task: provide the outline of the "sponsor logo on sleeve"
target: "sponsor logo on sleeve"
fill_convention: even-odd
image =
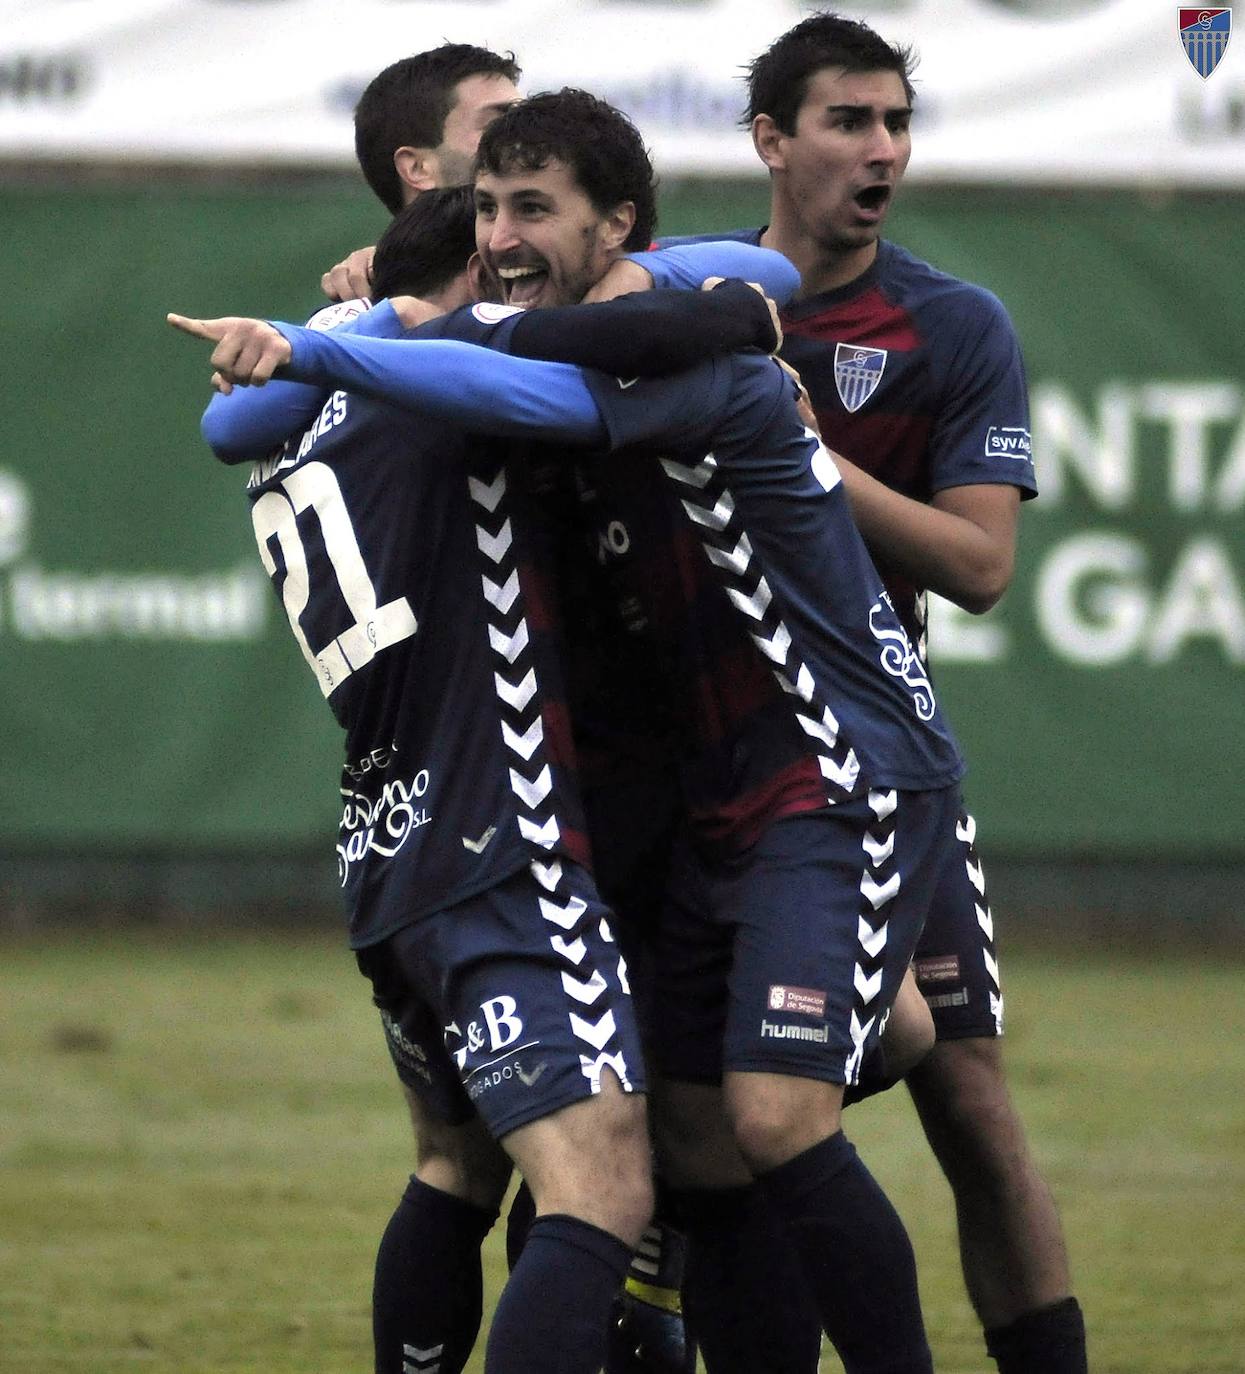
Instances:
[[[486,302],[482,302],[475,305],[472,309],[472,315],[481,323],[487,325],[496,324],[516,314],[523,313],[520,307],[510,306]]]
[[[792,1012],[818,1018],[825,1017],[826,1001],[825,991],[787,985],[771,985],[769,989],[768,1006],[770,1010]]]
[[[1028,429],[1023,427],[990,426],[986,435],[984,453],[987,458],[1005,457],[1025,461],[1030,460],[1032,455],[1031,435]]]

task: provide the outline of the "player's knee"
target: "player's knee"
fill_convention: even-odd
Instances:
[[[778,1075],[741,1073],[728,1076],[725,1096],[726,1110],[738,1149],[755,1176],[776,1169],[833,1134],[840,1126],[841,1089],[818,1081]]]

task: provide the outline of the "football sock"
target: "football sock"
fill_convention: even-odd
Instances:
[[[841,1130],[758,1179],[771,1206],[781,1218],[802,1262],[804,1276],[825,1328],[848,1374],[932,1374],[933,1367],[920,1308],[915,1261],[909,1238],[896,1211]]]
[[[497,1304],[486,1350],[484,1374],[597,1374],[604,1362],[611,1306],[627,1271],[632,1250],[618,1238],[593,1225],[568,1215],[539,1215],[531,1225],[522,1252]]]
[[[434,1188],[413,1176],[382,1237],[378,1251],[373,1291],[373,1328],[376,1374],[458,1374],[464,1368],[478,1334],[482,1311],[481,1243],[498,1215]]]
[[[685,1268],[686,1239],[663,1220],[654,1220],[646,1229],[631,1260],[623,1289],[617,1297],[611,1319],[610,1337],[604,1374],[695,1374],[696,1351],[685,1326],[681,1291]],[[658,1207],[663,1208],[663,1189],[658,1186]]]
[[[535,1217],[535,1205],[533,1197],[526,1183],[521,1180],[518,1188],[513,1196],[511,1206],[507,1215],[506,1234],[506,1254],[508,1270],[513,1271],[532,1223]]]
[[[1007,1325],[985,1331],[987,1350],[998,1366],[999,1374],[1087,1374],[1086,1338],[1082,1311],[1075,1297],[1069,1297],[1049,1306],[1022,1315]]]
[[[689,1332],[698,1345],[708,1374],[816,1374],[821,1343],[821,1321],[782,1223],[768,1207],[761,1189],[755,1185],[725,1189],[686,1189],[675,1192],[676,1217],[687,1237],[688,1249],[684,1281],[684,1310]]]

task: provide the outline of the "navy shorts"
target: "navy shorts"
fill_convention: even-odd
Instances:
[[[916,950],[914,965],[918,985],[930,1008],[938,1040],[974,1037],[994,1037],[1003,1034],[1003,1000],[995,942],[993,918],[987,896],[983,868],[975,846],[975,820],[964,810],[955,818],[955,838]]]
[[[771,1072],[844,1084],[856,1083],[862,1059],[878,1040],[946,864],[960,799],[957,787],[930,792],[877,791],[831,808],[786,818],[772,825],[752,849],[732,859],[702,859],[685,847],[673,869],[670,897],[658,934],[655,1058],[669,1078],[700,1082],[719,1082],[723,1070]]]
[[[379,944],[356,952],[361,972],[370,979],[397,1074],[436,1118],[458,1124],[478,1113],[495,1138],[599,1091],[603,1072],[610,1069],[626,1091],[644,1092],[645,1078],[625,964],[590,876],[570,861],[532,864],[491,889],[405,927]]]

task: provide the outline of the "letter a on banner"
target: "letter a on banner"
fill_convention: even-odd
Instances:
[[[1230,38],[1232,12],[1230,8],[1217,9],[1211,8],[1193,9],[1181,7],[1178,11],[1178,26],[1183,47],[1190,63],[1203,79],[1208,78],[1220,62]]]

